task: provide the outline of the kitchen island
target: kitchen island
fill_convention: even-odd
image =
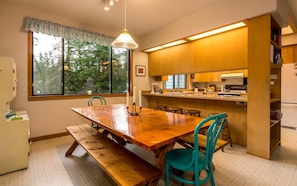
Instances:
[[[226,112],[228,117],[227,118],[232,140],[233,143],[238,145],[245,146],[247,145],[247,93],[239,96],[225,96],[219,95],[216,92],[212,93],[206,93],[200,92],[196,93],[190,92],[165,92],[161,94],[159,93],[151,93],[149,91],[141,93],[147,100],[149,108],[155,108],[156,105],[167,105],[167,107],[180,107],[184,109],[196,109],[201,111],[201,117],[207,117],[209,114],[214,113]]]

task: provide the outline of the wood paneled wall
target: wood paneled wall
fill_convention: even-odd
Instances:
[[[289,46],[286,46],[282,48],[282,52],[283,62],[284,64],[289,63],[296,63],[297,61],[297,45],[293,45]]]

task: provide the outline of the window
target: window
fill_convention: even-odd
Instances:
[[[168,75],[168,79],[165,83],[165,89],[179,89],[177,88],[185,89],[186,87],[186,74],[177,74],[173,75]]]
[[[129,50],[120,48],[114,48],[84,41],[80,41],[72,39],[66,39],[45,34],[28,32],[34,35],[32,37],[32,53],[31,76],[32,81],[31,94],[29,90],[29,96],[68,96],[87,95],[88,92],[92,92],[92,94],[110,94],[123,93],[127,90],[127,86],[129,81],[129,74],[130,54]]]

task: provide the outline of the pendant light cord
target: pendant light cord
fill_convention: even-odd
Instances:
[[[124,15],[125,13],[124,17],[125,15],[124,19],[125,17],[124,23],[124,25],[125,23],[124,28],[127,29],[126,24],[126,0],[125,1],[125,2]]]

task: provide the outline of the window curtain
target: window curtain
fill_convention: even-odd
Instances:
[[[56,37],[61,37],[67,39],[72,39],[86,42],[90,42],[98,44],[104,46],[111,46],[112,41],[116,38],[108,36],[102,34],[88,31],[83,29],[71,27],[48,21],[30,17],[25,17],[24,20],[24,29],[25,31],[29,31],[46,34],[55,36]]]

